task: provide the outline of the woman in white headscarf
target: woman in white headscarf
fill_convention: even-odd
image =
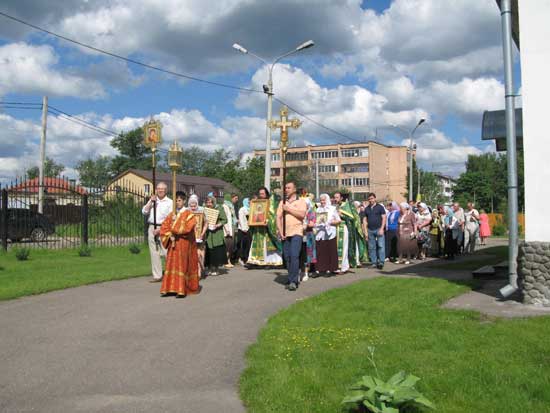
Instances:
[[[199,199],[197,195],[194,194],[189,197],[188,204],[188,210],[195,214],[203,213],[202,223],[202,227],[200,230],[196,230],[196,238],[198,259],[199,269],[199,278],[202,278],[204,274],[205,245],[204,240],[206,231],[208,226],[205,217],[204,219],[203,208],[199,206]]]
[[[338,258],[337,235],[336,227],[340,224],[341,220],[336,208],[331,205],[330,195],[326,194],[322,194],[320,198],[321,207],[317,208],[316,233],[316,245],[317,257],[316,270],[321,273],[337,272],[339,265]]]

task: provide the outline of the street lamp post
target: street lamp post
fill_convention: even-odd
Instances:
[[[416,126],[411,131],[407,131],[407,130],[395,124],[391,124],[392,127],[399,129],[405,132],[409,137],[409,200],[414,199],[412,198],[413,190],[413,137],[415,132],[426,120],[422,117],[418,122]]]
[[[273,84],[272,72],[274,67],[277,62],[286,57],[300,51],[314,46],[314,42],[312,40],[308,40],[292,50],[278,57],[271,63],[266,62],[264,59],[253,53],[237,43],[233,44],[233,48],[242,53],[251,55],[269,67],[267,85],[263,85],[264,94],[267,94],[267,110],[266,133],[265,169],[264,180],[264,186],[270,191],[271,175],[271,129],[269,126],[269,122],[272,117]]]

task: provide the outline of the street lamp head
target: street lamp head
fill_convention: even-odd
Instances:
[[[234,43],[232,47],[236,50],[244,54],[247,54],[248,52],[249,51],[240,45],[236,43]]]
[[[423,123],[427,120],[425,118],[421,118],[418,123],[418,125],[424,124]]]
[[[314,46],[314,42],[313,40],[309,40],[299,45],[296,49],[296,51],[298,51],[309,48]]]

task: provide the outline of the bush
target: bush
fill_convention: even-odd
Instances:
[[[141,252],[141,248],[136,244],[130,244],[129,247],[129,251],[133,254],[139,254]]]
[[[78,251],[78,255],[81,257],[89,257],[92,255],[92,251],[90,247],[86,245],[82,245],[79,249]]]
[[[492,229],[492,234],[495,236],[502,236],[506,235],[507,228],[506,227],[504,224],[498,223],[499,224],[495,224]]]
[[[16,248],[15,251],[15,255],[18,261],[27,261],[30,254],[30,250],[31,249],[22,247],[23,248]]]

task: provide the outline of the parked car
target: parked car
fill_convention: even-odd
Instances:
[[[55,232],[55,226],[47,217],[42,214],[34,212],[28,209],[18,208],[8,208],[8,223],[7,227],[8,237],[13,243],[25,239],[29,239],[35,242],[45,241],[47,237]],[[4,229],[3,224],[0,219],[0,234],[3,234]]]

